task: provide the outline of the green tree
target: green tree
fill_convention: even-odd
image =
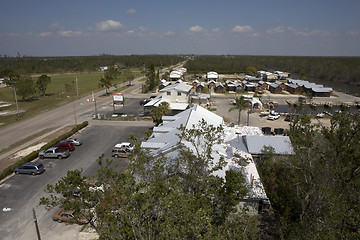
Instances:
[[[157,84],[156,83],[156,78],[155,67],[153,63],[147,67],[146,74],[146,84],[149,91],[150,89],[150,91],[156,88]]]
[[[245,96],[240,96],[240,98],[236,98],[235,101],[235,106],[230,108],[229,111],[229,112],[235,110],[239,111],[238,112],[238,125],[240,125],[240,123],[241,111],[249,107],[250,102],[243,97]]]
[[[22,100],[23,101],[27,100],[31,98],[35,92],[35,88],[34,81],[30,78],[32,77],[22,76],[19,80],[15,82],[14,86],[18,95],[21,96]]]
[[[290,130],[290,136],[295,153],[291,156],[280,157],[273,154],[267,155],[261,161],[259,171],[266,190],[279,221],[279,233],[283,239],[360,239],[359,227],[360,221],[360,197],[358,193],[360,186],[360,147],[358,143],[360,139],[360,113],[352,114],[345,112],[332,116],[330,127],[316,125],[312,125],[309,118],[305,116],[295,118]]]
[[[113,83],[113,79],[112,77],[105,74],[105,76],[101,78],[99,82],[99,86],[100,88],[104,88],[105,86],[106,94],[106,95],[110,94],[108,93],[109,89],[113,84],[112,81]]]
[[[101,156],[98,161],[100,166],[97,176],[97,181],[102,185],[93,189],[87,182],[81,171],[77,170],[71,171],[54,185],[48,185],[46,191],[50,193],[49,197],[42,197],[40,203],[48,207],[58,206],[83,212],[90,209],[89,214],[77,217],[87,217],[91,226],[95,229],[102,239],[257,239],[258,231],[256,217],[249,216],[243,208],[238,208],[240,199],[244,198],[248,191],[244,184],[245,180],[241,172],[230,170],[226,172],[226,180],[210,173],[224,167],[223,161],[217,165],[208,152],[218,141],[223,129],[207,125],[202,122],[195,126],[199,130],[191,131],[183,129],[185,133],[179,135],[181,140],[189,139],[192,146],[197,143],[198,139],[203,139],[205,149],[198,149],[199,152],[194,152],[180,143],[175,150],[176,158],[168,158],[162,154],[156,155],[151,154],[139,148],[135,148],[135,153],[131,156],[127,171],[120,173],[116,171],[111,160],[103,160]],[[65,197],[58,197],[64,193],[71,192],[76,188],[77,192],[76,197],[72,194],[65,194]],[[215,163],[206,169],[205,163]],[[202,131],[198,126],[205,127]]]
[[[158,124],[162,123],[162,117],[165,115],[169,114],[171,111],[171,109],[169,107],[169,103],[167,102],[161,102],[159,105],[159,106],[153,108],[150,113],[154,123],[157,125],[160,125]]]
[[[41,75],[40,78],[39,76],[36,82],[36,86],[37,88],[43,95],[44,97],[46,94],[46,90],[48,85],[51,81],[51,78],[49,76],[45,75]]]

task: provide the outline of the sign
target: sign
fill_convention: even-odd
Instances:
[[[123,94],[119,93],[115,93],[114,95],[113,93],[113,102],[114,106],[123,106],[124,104],[124,98]]]

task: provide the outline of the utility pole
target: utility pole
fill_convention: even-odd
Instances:
[[[34,221],[36,229],[38,240],[41,240],[40,233],[37,220],[35,210],[33,207],[33,213]]]
[[[76,83],[77,95],[77,99],[79,96],[78,83],[78,79],[76,75]]]
[[[14,92],[16,105],[17,111],[17,116],[19,119],[19,111],[17,97],[16,92],[16,88],[15,87],[13,88]]]

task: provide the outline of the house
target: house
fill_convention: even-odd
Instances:
[[[251,83],[259,83],[257,82],[264,80],[262,78],[250,76],[246,76],[245,79],[247,81]]]
[[[277,75],[270,72],[266,72],[263,76],[263,80],[265,81],[272,82],[276,82],[274,81],[278,80],[278,76]]]
[[[283,90],[287,89],[286,88],[286,86],[284,82],[279,81],[275,81],[275,84],[279,85],[282,89]]]
[[[289,78],[290,74],[286,72],[278,71],[273,72],[277,75],[278,75],[278,79],[281,80],[287,80],[285,79]]]
[[[171,82],[167,82],[166,80],[161,80],[159,87],[159,91],[160,90],[168,86],[169,85],[171,85]]]
[[[250,92],[256,92],[256,90],[257,84],[255,83],[246,83],[244,87],[244,90]]]
[[[312,88],[311,91],[313,97],[328,97],[332,96],[333,92],[333,89],[331,88],[326,88],[324,87],[320,88],[314,87],[316,88]]]
[[[171,71],[169,76],[170,80],[171,81],[175,81],[175,82],[183,78],[183,72],[178,70],[173,70],[175,71]]]
[[[155,107],[159,106],[161,102],[168,102],[173,115],[174,114],[177,113],[186,109],[189,107],[191,90],[192,89],[192,85],[188,85],[187,83],[180,83],[176,84],[173,84],[166,87],[160,90],[161,94],[161,95],[154,99],[144,105],[144,114],[146,115],[150,113],[152,108]]]
[[[197,86],[196,88],[196,92],[200,92],[200,93],[204,92],[205,87],[205,83],[204,82],[200,82]]]
[[[282,92],[282,88],[277,84],[274,83],[270,84],[269,85],[269,91],[272,93],[280,93]]]
[[[217,72],[207,72],[207,73],[206,77],[207,81],[211,81],[212,80],[216,82],[219,78],[219,77]]]
[[[208,105],[210,102],[210,94],[201,94],[197,93],[191,96],[191,102],[192,104],[196,104],[201,105],[201,104]]]
[[[216,82],[215,85],[215,90],[214,88],[215,92],[220,93],[224,92],[225,90],[225,88],[222,83],[218,82]]]
[[[259,81],[258,83],[258,87],[261,91],[268,90],[268,83],[264,81]]]
[[[211,89],[215,89],[216,85],[217,82],[214,80],[210,80],[208,84],[208,88]]]
[[[302,92],[302,87],[295,84],[291,84],[287,83],[284,85],[286,85],[286,89],[285,90],[292,94],[301,94]]]
[[[200,81],[198,80],[194,80],[192,83],[193,88],[195,88],[195,90],[200,83]]]

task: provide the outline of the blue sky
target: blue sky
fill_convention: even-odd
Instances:
[[[354,0],[216,0],[185,0],[179,1],[167,0],[101,0],[64,0],[60,1],[46,0],[1,0],[0,21],[0,54],[12,56],[20,55],[35,56],[72,56],[110,54],[118,55],[139,54],[222,54],[245,55],[288,55],[311,56],[360,56],[360,0]]]

